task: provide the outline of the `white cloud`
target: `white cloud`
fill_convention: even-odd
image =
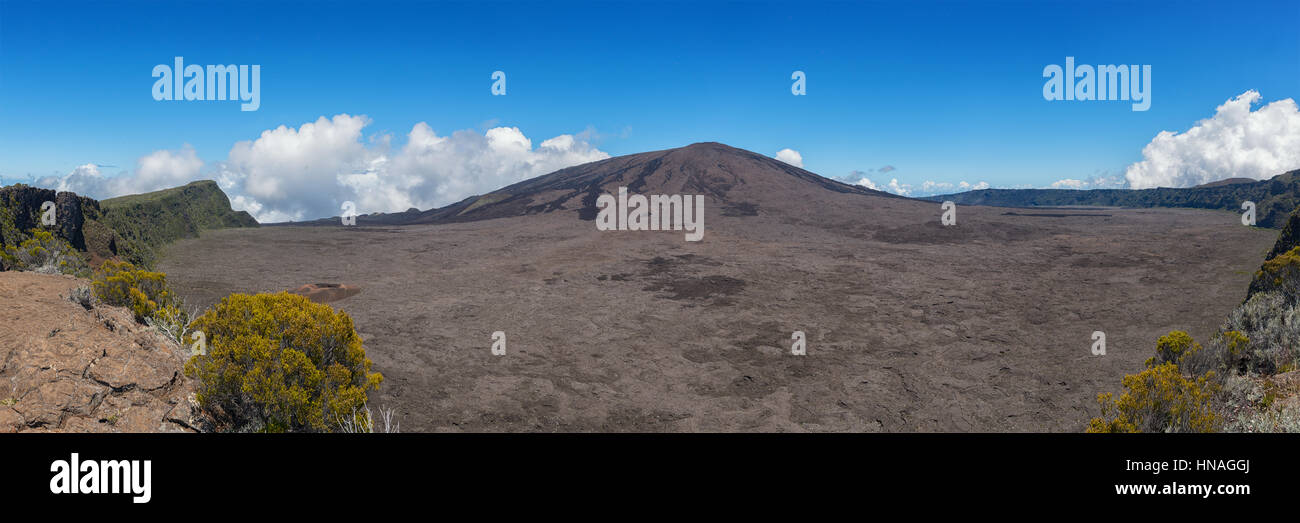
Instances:
[[[62,177],[52,176],[36,180],[35,185],[53,188],[59,191],[69,191],[101,199],[153,191],[185,184],[196,179],[203,164],[192,147],[185,145],[179,151],[159,150],[139,158],[134,173],[115,176],[103,176],[97,164],[87,164],[76,167],[71,173]]]
[[[954,184],[947,182],[925,181],[920,186],[919,192],[927,194],[931,194],[950,193],[956,190],[966,191],[972,189],[973,185],[965,181]],[[987,183],[983,182],[979,182],[980,188],[987,188]]]
[[[874,183],[867,177],[863,177],[853,183],[860,185],[869,189],[878,191],[882,190],[879,186]]]
[[[1125,173],[1129,186],[1135,189],[1158,187],[1186,187],[1232,177],[1263,179],[1300,167],[1300,112],[1295,101],[1289,98],[1272,102],[1253,112],[1250,108],[1262,99],[1258,91],[1250,90],[1220,105],[1212,118],[1200,121],[1183,133],[1162,131],[1142,149],[1143,160],[1129,166]]]
[[[983,181],[973,184],[963,181],[956,183],[926,180],[918,186],[901,182],[896,178],[891,178],[889,182],[884,184],[877,184],[864,175],[861,171],[854,171],[849,178],[858,177],[858,179],[850,182],[873,190],[888,192],[904,196],[916,196],[916,197],[984,189],[989,188],[989,184]],[[887,170],[882,168],[879,172],[888,172],[895,169],[891,168]]]
[[[794,166],[802,168],[803,166],[802,156],[799,152],[788,148],[778,151],[775,157],[778,160]]]
[[[1058,180],[1050,185],[1051,188],[1058,189],[1085,189],[1089,183],[1083,180],[1073,179],[1066,179]]]
[[[897,178],[893,178],[886,187],[886,190],[895,194],[906,196],[910,195],[913,187],[909,184],[900,184]]]
[[[135,175],[129,183],[131,189],[123,194],[153,191],[185,184],[196,179],[203,164],[192,147],[185,145],[180,151],[158,150],[139,159]]]
[[[339,204],[353,195],[335,181],[338,175],[363,170],[377,152],[369,149],[362,142],[362,130],[370,121],[366,117],[341,114],[329,119],[323,117],[295,128],[283,126],[264,131],[256,140],[237,142],[230,150],[227,161],[218,168],[235,193],[245,197],[242,201],[257,202],[262,213],[255,216],[262,222],[272,211],[296,218],[312,218],[340,214]]]
[[[140,159],[136,171],[113,177],[103,176],[94,164],[83,165],[66,176],[41,179],[38,184],[100,198],[157,190],[207,178],[214,179],[231,198],[233,208],[247,211],[262,222],[301,220],[340,215],[342,201],[354,201],[358,213],[399,212],[412,207],[423,209],[438,207],[560,169],[610,157],[587,141],[593,133],[561,135],[542,141],[538,147],[516,127],[494,127],[481,134],[471,130],[456,131],[449,136],[439,136],[426,122],[415,123],[401,149],[392,151],[391,136],[384,134],[364,139],[363,130],[371,122],[367,117],[342,114],[329,118],[323,117],[295,128],[282,126],[262,132],[257,139],[235,143],[224,162],[214,162],[205,172],[202,162],[188,145],[178,151],[157,151]]]
[[[1109,171],[1098,171],[1098,173],[1085,179],[1077,179],[1067,178],[1059,180],[1050,184],[1047,188],[1056,189],[1070,189],[1081,190],[1104,189],[1126,188],[1128,183],[1127,180],[1119,176],[1109,174]]]
[[[391,160],[391,164],[381,170],[384,178],[369,184],[369,190],[397,190],[409,195],[410,200],[398,211],[411,207],[426,208],[446,205],[472,195],[491,191],[510,184],[567,167],[607,158],[607,154],[574,135],[561,135],[544,141],[537,147],[516,127],[496,127],[481,135],[473,131],[458,131],[441,138],[423,121],[411,130],[407,144]],[[369,207],[368,202],[358,200],[358,206],[363,209]],[[373,205],[382,205],[382,201],[376,201]]]

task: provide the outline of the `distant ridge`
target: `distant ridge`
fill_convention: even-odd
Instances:
[[[1228,185],[1254,183],[1259,180],[1248,178],[1228,178],[1194,186],[1193,188],[1199,188],[1214,187]]]
[[[952,201],[958,204],[1012,207],[1057,206],[1104,206],[1144,208],[1149,207],[1179,207],[1226,210],[1241,213],[1243,201],[1253,201],[1256,205],[1256,224],[1261,227],[1280,228],[1286,223],[1288,217],[1300,204],[1300,170],[1294,170],[1262,181],[1240,178],[1231,178],[1190,188],[1116,189],[1073,190],[1067,189],[986,189],[924,198],[933,201]]]

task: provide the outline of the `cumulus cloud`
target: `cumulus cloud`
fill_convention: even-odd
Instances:
[[[878,183],[871,180],[868,174],[873,173],[885,174],[897,170],[893,167],[888,165],[878,169],[867,171],[854,171],[847,176],[839,179],[845,182],[862,186],[874,190],[893,193],[898,195],[919,197],[990,188],[987,182],[981,181],[973,184],[966,181],[960,181],[956,183],[927,180],[918,185],[901,182],[897,177],[891,177],[887,183],[883,182]]]
[[[355,201],[359,213],[390,212],[438,207],[556,170],[610,157],[582,138],[567,134],[549,138],[536,147],[518,127],[494,127],[481,134],[471,130],[457,131],[448,136],[440,136],[425,122],[414,124],[402,149],[390,151],[388,137],[382,137],[370,146],[363,145],[361,130],[370,122],[365,117],[340,115],[328,120],[323,117],[296,130],[283,128],[265,132],[257,141],[239,143],[232,149],[224,178],[233,186],[243,185],[241,204],[260,209],[259,220],[307,219],[340,214],[342,201]]]
[[[232,191],[244,197],[241,202],[255,202],[263,214],[258,219],[271,218],[267,213],[274,211],[278,215],[298,218],[339,215],[339,203],[348,199],[349,192],[337,183],[336,176],[364,170],[376,153],[367,148],[362,141],[362,129],[370,122],[366,117],[341,114],[329,119],[323,117],[295,128],[283,126],[264,131],[256,140],[238,142],[230,150],[227,161],[219,167],[221,181]]]
[[[863,177],[853,183],[867,188],[873,190],[881,191],[882,189],[868,178]]]
[[[92,163],[79,166],[66,176],[41,178],[35,181],[35,185],[53,188],[60,191],[70,191],[101,199],[158,190],[184,184],[197,179],[203,164],[192,147],[185,145],[182,149],[174,151],[168,150],[155,151],[138,159],[134,173],[115,176],[105,176],[97,165]]]
[[[1250,109],[1261,100],[1260,92],[1250,90],[1220,105],[1211,118],[1200,121],[1184,132],[1161,131],[1142,151],[1143,160],[1131,165],[1126,169],[1125,176],[1130,187],[1136,189],[1159,187],[1186,187],[1232,177],[1263,179],[1300,167],[1300,112],[1295,101],[1289,98],[1272,102],[1256,110]]]
[[[490,191],[520,181],[567,167],[610,157],[581,138],[571,135],[562,135],[543,141],[537,148],[517,127],[495,127],[482,134],[472,131],[457,131],[448,136],[438,136],[427,124],[419,123],[409,133],[407,144],[390,159],[384,168],[370,170],[378,177],[359,184],[355,178],[349,181],[361,195],[376,197],[373,202],[367,197],[358,202],[358,207],[365,208],[396,198],[378,194],[383,191],[400,191],[409,199],[387,206],[429,208],[453,203],[471,195]]]
[[[1122,177],[1106,175],[1089,176],[1087,179],[1077,179],[1067,178],[1059,180],[1050,184],[1048,188],[1057,189],[1068,189],[1083,190],[1117,188],[1123,188],[1127,186],[1128,181]]]
[[[282,126],[262,132],[256,139],[238,142],[231,148],[225,160],[205,166],[189,145],[178,151],[157,151],[140,159],[135,171],[112,177],[102,175],[94,164],[83,165],[65,176],[42,180],[42,185],[102,198],[156,190],[206,178],[214,179],[229,196],[235,209],[245,210],[263,222],[301,220],[340,215],[342,201],[354,201],[358,213],[399,212],[413,207],[423,209],[438,207],[563,168],[610,157],[587,141],[593,133],[565,134],[542,141],[537,147],[517,127],[494,127],[482,133],[466,129],[441,137],[425,121],[414,125],[401,149],[393,150],[391,135],[365,137],[363,130],[371,123],[367,117],[342,114],[293,127]]]
[[[776,159],[791,165],[802,168],[803,166],[802,157],[799,152],[788,148],[778,151],[775,157]]]
[[[1085,189],[1087,186],[1087,181],[1075,179],[1070,179],[1066,179],[1058,180],[1050,185],[1051,188],[1058,189]]]
[[[885,187],[885,190],[899,195],[908,196],[912,194],[912,185],[900,183],[897,178],[893,178]]]

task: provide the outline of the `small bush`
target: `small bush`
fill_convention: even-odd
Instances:
[[[1237,372],[1272,374],[1285,367],[1292,366],[1300,355],[1300,309],[1289,303],[1281,291],[1270,291],[1255,294],[1232,312],[1224,329],[1237,331],[1249,339],[1249,343],[1241,351]]]
[[[1288,302],[1294,304],[1300,297],[1300,247],[1297,247],[1267,260],[1256,274],[1252,286],[1252,294],[1258,292],[1280,292]]]
[[[173,296],[167,285],[165,273],[137,269],[132,263],[111,260],[105,262],[95,274],[92,284],[97,298],[106,304],[130,308],[138,322],[144,323],[161,308],[174,305]]]
[[[1178,363],[1184,356],[1201,351],[1202,347],[1194,341],[1190,335],[1183,331],[1172,331],[1158,339],[1154,363],[1159,364],[1170,362]]]
[[[1185,353],[1176,361],[1182,371],[1191,375],[1200,375],[1212,371],[1224,376],[1239,372],[1243,372],[1247,369],[1251,347],[1250,339],[1244,334],[1238,331],[1228,331],[1217,333],[1204,348],[1197,346],[1191,351]]]
[[[1280,311],[1284,310],[1287,305],[1285,298],[1280,292],[1265,292],[1251,295],[1249,299],[1237,307],[1230,313],[1226,329],[1249,333],[1259,330],[1272,319],[1280,315]]]
[[[394,422],[394,411],[390,408],[380,409],[382,425],[377,424],[370,408],[366,406],[360,411],[344,416],[337,420],[338,431],[345,433],[400,433],[400,423]]]
[[[169,304],[158,308],[145,320],[146,325],[152,327],[175,343],[183,346],[190,331],[191,319],[197,316],[195,311],[186,312],[181,306]]]
[[[87,310],[91,310],[94,305],[94,297],[93,293],[89,287],[83,285],[72,289],[69,293],[68,300],[81,306]]]
[[[1233,420],[1229,428],[1232,432],[1292,433],[1300,433],[1300,412],[1296,409],[1270,410],[1253,410]]]
[[[59,273],[86,276],[90,272],[82,255],[66,241],[55,236],[52,232],[40,229],[32,229],[29,233],[31,237],[23,241],[17,246],[7,245],[0,254],[5,266],[14,270],[53,274]]]
[[[191,357],[185,368],[185,375],[199,379],[196,397],[201,407],[223,426],[223,430],[257,430],[270,432],[339,430],[349,419],[352,427],[373,427],[366,408],[367,391],[377,389],[383,376],[369,372],[371,365],[350,317],[326,305],[313,303],[304,297],[283,292],[276,294],[231,294],[196,320],[191,327],[206,334],[207,354]]]
[[[1292,402],[1278,402],[1279,397],[1295,394],[1296,390],[1279,390],[1278,385],[1268,378],[1261,379],[1244,376],[1232,376],[1227,379],[1224,388],[1226,418],[1225,430],[1236,432],[1282,432],[1293,433],[1300,432],[1300,408]]]
[[[1184,375],[1177,362],[1188,361],[1203,353],[1204,349],[1183,331],[1172,331],[1157,341],[1157,355],[1147,362],[1147,369],[1139,373],[1125,376],[1122,382],[1126,391],[1117,399],[1110,393],[1099,394],[1097,399],[1103,415],[1090,421],[1087,432],[1100,433],[1129,432],[1214,432],[1221,423],[1215,408],[1214,397],[1222,388],[1216,380],[1217,373],[1211,370],[1198,377]]]

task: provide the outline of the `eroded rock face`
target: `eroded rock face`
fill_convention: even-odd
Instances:
[[[41,221],[41,206],[47,201],[56,203],[54,233],[79,250],[86,250],[86,242],[83,230],[86,220],[98,217],[101,212],[97,201],[68,192],[57,192],[53,190],[20,185],[0,188],[0,243],[16,245],[28,230],[42,226]]]
[[[98,204],[93,200],[79,196],[70,192],[60,192],[55,195],[56,211],[56,226],[60,236],[65,239],[75,248],[82,251],[86,250],[86,243],[83,230],[85,219],[83,207],[91,207],[93,214],[98,215]]]
[[[24,272],[0,272],[0,387],[0,432],[33,431],[70,432],[170,432],[197,431],[202,426],[192,403],[193,384],[183,374],[184,350],[151,329],[135,323],[127,310],[98,304],[88,310],[65,298],[72,289],[89,282],[64,275],[46,275]]]

